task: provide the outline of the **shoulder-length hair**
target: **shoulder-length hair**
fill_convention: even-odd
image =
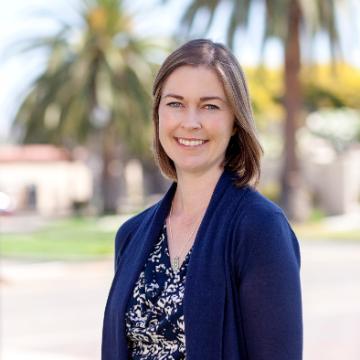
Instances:
[[[234,55],[224,45],[205,39],[198,39],[187,42],[168,56],[162,65],[154,81],[153,92],[154,99],[153,108],[154,137],[153,142],[153,150],[156,161],[163,175],[173,180],[177,180],[176,170],[173,162],[168,156],[160,143],[159,134],[159,117],[158,110],[165,81],[174,70],[182,66],[204,66],[215,71],[223,85],[225,94],[235,116],[235,131],[228,144],[223,165],[225,169],[235,172],[237,176],[235,182],[236,186],[256,185],[260,177],[260,159],[263,152],[257,136],[249,94],[244,74],[240,65]]]

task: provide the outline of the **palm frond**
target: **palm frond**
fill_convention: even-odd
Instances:
[[[41,49],[49,54],[44,72],[37,77],[31,85],[31,89],[20,105],[13,126],[22,128],[23,141],[49,141],[59,143],[65,143],[71,141],[84,141],[101,126],[114,129],[114,136],[118,136],[133,151],[140,153],[145,149],[148,154],[149,131],[140,131],[148,127],[150,110],[150,85],[153,74],[151,63],[147,58],[150,49],[157,48],[156,41],[145,38],[138,39],[132,32],[130,17],[125,13],[120,0],[84,0],[81,4],[81,11],[78,17],[83,19],[78,38],[71,37],[74,28],[67,26],[65,19],[57,34],[32,38],[26,38],[14,46],[14,52],[24,54]],[[100,110],[107,114],[105,122],[101,123],[97,122],[96,115]],[[54,109],[59,109],[54,118]]]

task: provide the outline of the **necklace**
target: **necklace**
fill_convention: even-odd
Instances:
[[[197,228],[197,224],[199,219],[201,215],[201,212],[194,223],[194,226],[189,235],[185,243],[182,248],[181,253],[174,257],[172,261],[170,260],[172,267],[175,272],[178,272],[180,268],[180,257],[182,256],[187,244],[189,243],[193,236]],[[173,239],[171,224],[171,219],[173,207],[173,204],[171,204],[170,213],[168,219],[169,234],[171,239]]]

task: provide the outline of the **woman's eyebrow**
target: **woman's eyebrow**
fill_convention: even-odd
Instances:
[[[182,100],[185,98],[182,96],[170,93],[163,96],[163,98],[171,97],[174,98],[181,100]]]
[[[202,102],[207,101],[215,100],[219,100],[226,103],[226,100],[221,97],[217,96],[207,96],[205,97],[201,97],[200,99]]]
[[[206,97],[201,97],[200,100],[201,102],[215,100],[219,100],[225,103],[226,103],[226,100],[221,97],[217,96],[204,96]],[[170,97],[175,98],[181,100],[185,99],[184,98],[183,96],[175,94],[170,93],[165,95],[162,97],[164,98]]]

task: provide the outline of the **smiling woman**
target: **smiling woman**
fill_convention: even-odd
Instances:
[[[302,314],[299,270],[300,266],[299,244],[282,210],[256,191],[255,186],[259,178],[261,147],[257,139],[246,82],[240,66],[229,50],[222,45],[208,40],[199,39],[188,42],[168,56],[155,79],[153,94],[154,152],[157,163],[165,176],[173,180],[173,184],[160,202],[132,218],[120,227],[115,240],[115,274],[105,310],[102,349],[102,360],[136,359],[241,360],[300,360],[302,356]]]
[[[213,119],[224,116],[224,120],[231,115],[232,126],[231,137],[224,139],[226,143],[225,149],[226,153],[222,160],[225,161],[222,165],[237,173],[239,177],[236,181],[238,185],[256,184],[260,176],[260,158],[262,150],[257,138],[251,105],[245,78],[242,70],[233,54],[224,47],[218,43],[216,49],[212,48],[206,40],[199,40],[188,43],[170,55],[163,64],[155,80],[153,91],[154,96],[153,119],[155,129],[154,148],[159,166],[164,175],[175,181],[179,175],[176,171],[174,161],[164,148],[161,139],[161,118],[162,110],[165,100],[168,106],[185,109],[179,113],[189,116],[189,121],[196,121],[195,117],[198,117],[198,126],[202,126],[200,116]],[[224,126],[223,122],[207,120],[206,125],[213,128],[212,123],[218,126]],[[195,102],[199,102],[195,106],[202,106],[203,112],[194,112]],[[209,116],[209,111],[215,111],[214,115]]]

